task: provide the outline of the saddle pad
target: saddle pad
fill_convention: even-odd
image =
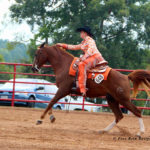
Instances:
[[[87,73],[88,78],[91,79],[95,79],[96,76],[100,74],[101,74],[105,77],[104,78],[103,80],[107,80],[108,75],[110,71],[112,68],[111,68],[107,66],[106,71],[101,73],[102,72],[97,71],[99,72],[94,72],[96,71],[92,72],[91,71]],[[76,57],[75,57],[71,64],[69,71],[69,75],[74,76],[76,75],[76,70],[73,69],[73,65],[78,58]]]

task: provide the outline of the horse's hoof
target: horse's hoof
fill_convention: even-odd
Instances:
[[[144,132],[139,132],[135,135],[138,137],[142,137],[140,136],[144,134]]]
[[[43,121],[41,120],[37,120],[36,125],[38,125],[42,124]]]
[[[104,134],[108,132],[104,130],[101,130],[97,133],[102,134]]]
[[[52,114],[50,117],[51,124],[52,123],[54,123],[56,119]]]

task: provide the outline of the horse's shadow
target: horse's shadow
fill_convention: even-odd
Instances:
[[[113,131],[102,133],[97,132],[99,131],[91,131],[91,133],[99,135],[106,135],[119,136],[125,136],[123,137],[128,136],[126,137],[131,136],[133,136],[131,137],[136,136],[132,133],[131,133],[126,129],[122,127],[118,126],[115,127],[117,127],[119,131]]]
[[[132,137],[137,136],[133,133],[131,133],[126,129],[124,128],[126,127],[122,127],[116,126],[117,127],[119,131],[112,131],[104,133],[99,133],[99,131],[86,129],[81,130],[71,129],[62,129],[56,128],[52,130],[57,132],[58,131],[60,132],[58,133],[63,133],[68,134],[66,133],[79,134],[90,135],[103,136],[107,135],[114,136],[119,136],[128,137]]]
[[[115,132],[109,133],[116,136],[136,136],[132,133],[131,133],[126,129],[122,127],[119,126],[115,126],[118,128],[119,132]]]

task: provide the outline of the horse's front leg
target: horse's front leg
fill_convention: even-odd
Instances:
[[[40,118],[41,119],[36,121],[38,122],[36,124],[38,125],[42,123],[42,121],[45,117],[45,116],[50,109],[51,113],[49,112],[51,114],[50,118],[51,122],[54,122],[55,120],[55,118],[52,114],[52,109],[53,105],[59,101],[59,99],[63,98],[64,97],[69,94],[70,91],[69,88],[64,87],[60,87],[57,92],[53,99],[50,101],[47,107],[43,113]]]
[[[52,108],[51,108],[48,113],[50,116],[52,113]]]

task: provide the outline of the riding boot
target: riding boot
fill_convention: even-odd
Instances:
[[[87,88],[81,88],[80,91],[82,96],[86,97],[86,94]]]

